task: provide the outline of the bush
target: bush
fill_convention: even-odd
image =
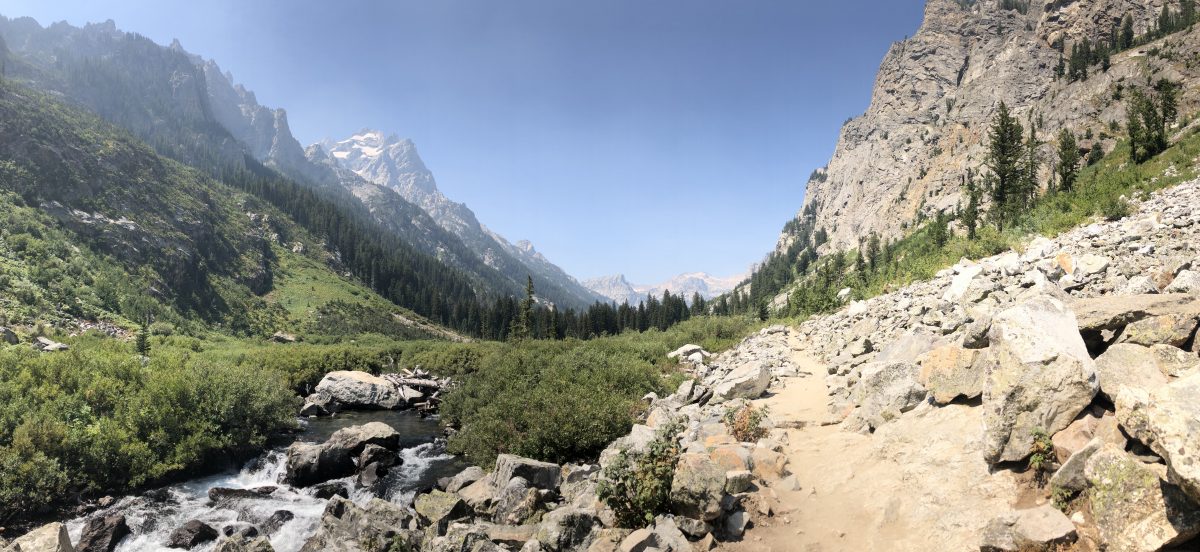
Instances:
[[[1109,221],[1114,221],[1130,216],[1131,210],[1129,203],[1124,199],[1117,197],[1108,197],[1100,205],[1097,213]]]
[[[597,487],[598,497],[614,511],[617,525],[624,528],[638,528],[654,522],[656,515],[668,512],[670,495],[675,469],[680,453],[677,437],[683,426],[675,420],[659,429],[654,439],[643,454],[621,451],[612,463],[604,471]]]
[[[723,420],[731,435],[742,442],[755,442],[767,436],[769,430],[761,423],[766,419],[768,412],[766,407],[757,408],[747,403],[739,407],[730,408],[726,411]]]
[[[26,516],[43,513],[59,498],[65,495],[67,487],[67,477],[57,460],[48,457],[39,451],[25,454],[8,447],[0,447],[0,522],[5,522],[19,516]]]

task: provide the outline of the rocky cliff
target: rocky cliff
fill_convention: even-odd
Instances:
[[[1054,78],[1060,55],[1055,46],[1060,40],[1067,52],[1080,40],[1105,41],[1124,15],[1131,16],[1138,36],[1153,28],[1164,0],[1102,0],[1092,1],[1034,0],[1028,10],[1003,9],[1001,0],[928,0],[922,25],[913,37],[894,43],[883,58],[867,111],[844,124],[831,162],[808,182],[803,206],[812,206],[815,225],[828,231],[832,248],[854,248],[870,231],[893,237],[902,235],[920,214],[955,208],[962,202],[961,183],[968,170],[981,170],[988,125],[1001,101],[1007,103],[1024,122],[1030,114],[1041,120],[1041,140],[1051,142],[1060,128],[1070,128],[1083,138],[1084,148],[1097,143],[1109,151],[1116,141],[1109,123],[1124,121],[1124,104],[1116,99],[1120,88],[1145,84],[1147,75],[1191,83],[1200,76],[1189,61],[1199,41],[1195,32],[1178,33],[1154,44],[1113,55],[1107,73],[1094,66],[1088,79],[1076,82]],[[1195,87],[1184,86],[1181,114],[1193,110],[1197,99]],[[785,231],[776,248],[784,250],[794,237]],[[1178,1],[1168,0],[1168,8],[1180,10]]]

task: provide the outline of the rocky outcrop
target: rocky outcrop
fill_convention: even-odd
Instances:
[[[1124,386],[1116,398],[1117,417],[1125,431],[1132,437],[1147,445],[1166,461],[1170,480],[1191,496],[1196,502],[1200,504],[1200,374],[1195,374],[1163,386],[1153,391]]]

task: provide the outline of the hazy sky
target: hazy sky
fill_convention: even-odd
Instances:
[[[807,174],[828,161],[843,121],[867,107],[875,72],[890,43],[914,34],[921,20],[923,0],[510,0],[330,1],[297,0],[0,0],[0,15],[34,17],[44,25],[64,19],[75,25],[113,18],[121,29],[141,33],[165,45],[177,37],[188,51],[216,61],[257,94],[260,104],[287,108],[293,132],[304,145],[328,136],[341,139],[366,126],[412,138],[446,195],[471,207],[484,223],[514,241],[528,238],[550,259],[580,278],[621,272],[637,283],[654,283],[683,271],[707,271],[721,276],[743,272],[772,248],[781,227],[800,207]]]

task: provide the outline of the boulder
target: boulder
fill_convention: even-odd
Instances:
[[[1099,379],[1100,391],[1111,400],[1115,400],[1117,393],[1125,386],[1151,391],[1167,384],[1170,379],[1159,368],[1154,354],[1148,347],[1130,343],[1119,343],[1110,348],[1094,360]]]
[[[1189,341],[1194,334],[1200,319],[1200,315],[1185,313],[1175,313],[1148,317],[1131,323],[1124,328],[1117,340],[1118,343],[1132,343],[1147,346],[1158,344],[1163,344],[1181,347]]]
[[[991,317],[988,315],[977,315],[966,327],[963,332],[962,347],[968,349],[985,349],[989,346],[988,335],[991,324]]]
[[[787,458],[784,454],[762,447],[756,447],[752,453],[753,467],[752,471],[754,475],[761,479],[771,481],[780,479],[787,475]]]
[[[1051,505],[1047,504],[1039,507],[1007,513],[991,520],[986,526],[980,548],[981,552],[1016,552],[1030,550],[1045,550],[1074,542],[1077,537],[1075,526],[1068,517]]]
[[[672,509],[677,514],[705,521],[715,520],[721,514],[721,501],[726,483],[725,470],[709,458],[707,454],[695,453],[685,453],[680,455],[671,487],[670,498]]]
[[[750,451],[745,447],[739,444],[731,444],[717,446],[710,451],[709,456],[713,461],[727,471],[736,471],[749,470],[751,466],[751,458]]]
[[[336,482],[329,482],[318,484],[313,486],[313,496],[318,499],[327,500],[335,496],[340,496],[344,498],[349,498],[349,490],[344,483]]]
[[[259,499],[270,496],[278,489],[274,486],[261,486],[256,488],[244,489],[217,487],[212,488],[207,492],[210,501],[215,502],[243,499]]]
[[[747,361],[736,366],[715,385],[713,391],[714,399],[730,400],[740,398],[755,399],[761,396],[769,387],[771,380],[771,371],[769,366],[761,361]]]
[[[988,370],[988,361],[990,357],[988,351],[963,348],[957,345],[945,345],[922,355],[918,360],[920,365],[919,382],[928,390],[933,403],[941,405],[948,404],[958,398],[973,399],[981,395]]]
[[[344,498],[335,495],[327,504],[316,530],[299,551],[304,552],[357,552],[365,550],[417,550],[421,536],[416,532],[406,529],[413,516],[406,510],[398,505],[378,499],[371,499],[364,507]]]
[[[305,402],[301,408],[300,412],[300,416],[324,416],[336,413],[339,409],[338,403],[329,395],[322,393],[314,393],[305,398]]]
[[[1099,451],[1095,452],[1086,464],[1085,475],[1089,484],[1088,494],[1095,523],[1107,549],[1114,552],[1122,551],[1154,552],[1189,540],[1200,534],[1200,510],[1177,487],[1161,480],[1152,469],[1142,464],[1118,447],[1105,444]]]
[[[753,476],[752,472],[745,470],[738,470],[734,471],[727,471],[726,475],[725,492],[731,494],[736,494],[744,492],[750,488],[753,480]]]
[[[69,346],[65,344],[55,341],[45,337],[40,336],[35,339],[33,345],[35,349],[45,352],[54,352],[68,350]]]
[[[693,344],[686,344],[671,352],[666,356],[670,359],[685,358],[695,353],[701,352],[704,350],[701,346]]]
[[[420,522],[425,526],[434,527],[438,535],[445,534],[450,522],[470,515],[471,511],[468,506],[459,496],[441,491],[435,490],[429,493],[418,495],[414,502],[414,509]]]
[[[393,452],[399,448],[399,432],[382,422],[371,422],[363,425],[347,427],[336,431],[324,444],[294,443],[287,450],[286,478],[289,483],[302,487],[354,474],[356,467],[355,460],[368,445],[376,445]]]
[[[56,522],[44,525],[16,539],[5,548],[3,552],[75,552],[75,548],[73,547],[65,525]]]
[[[521,525],[533,518],[542,502],[539,490],[530,486],[523,477],[514,477],[497,494],[491,520],[498,524],[509,525]]]
[[[501,549],[490,540],[486,526],[478,524],[454,523],[447,530],[445,535],[426,540],[420,543],[420,550],[431,552],[496,552]],[[523,551],[540,552],[543,550],[535,539],[530,539],[519,549]],[[414,546],[409,550],[418,550],[418,547]]]
[[[205,523],[198,520],[191,520],[171,533],[166,544],[167,547],[172,548],[191,549],[199,544],[215,540],[219,535],[216,529]]]
[[[502,454],[497,457],[495,466],[494,481],[497,485],[506,485],[513,477],[520,477],[527,481],[530,486],[541,489],[553,490],[558,487],[561,476],[561,467],[557,464],[530,459],[508,454]]]
[[[119,514],[99,515],[88,518],[84,523],[79,543],[76,547],[77,552],[113,552],[122,539],[131,534],[124,515]]]
[[[903,335],[882,349],[873,361],[885,363],[896,362],[903,362],[914,363],[919,356],[937,347],[943,340],[939,332],[927,327],[919,326],[908,331]]]
[[[1065,461],[1060,461],[1060,468],[1051,476],[1050,483],[1052,488],[1059,488],[1077,492],[1085,490],[1088,484],[1085,472],[1086,466],[1092,456],[1104,446],[1104,442],[1098,438],[1093,439],[1068,456]],[[1060,452],[1056,446],[1055,453]]]
[[[1164,293],[1200,294],[1200,273],[1190,270],[1183,270],[1176,275],[1170,284],[1163,289]]]
[[[295,518],[295,514],[288,510],[281,510],[274,511],[263,523],[262,528],[263,532],[269,535],[274,533],[280,529],[284,525]]]
[[[654,531],[658,545],[659,550],[666,552],[692,552],[692,547],[685,535],[676,523],[676,518],[660,515],[655,520]]]
[[[658,543],[656,534],[650,528],[642,528],[633,531],[625,539],[621,541],[619,548],[620,552],[643,552],[649,549],[658,549]]]
[[[1124,446],[1126,440],[1118,427],[1117,418],[1112,412],[1106,411],[1096,412],[1092,409],[1083,413],[1065,429],[1052,435],[1052,441],[1057,460],[1060,465],[1064,463],[1073,455],[1082,449],[1093,439],[1098,438],[1104,443],[1109,443]]]
[[[855,410],[854,417],[871,429],[877,428],[918,406],[926,398],[927,392],[919,381],[920,369],[917,365],[905,362],[871,362],[862,366],[857,391],[859,395],[859,408]]]
[[[464,488],[481,479],[485,476],[483,469],[477,466],[470,466],[452,477],[444,490],[451,493],[456,493]]]
[[[568,551],[585,544],[598,520],[596,515],[587,510],[568,507],[561,507],[546,514],[534,534],[534,538],[544,550],[557,551]]]
[[[496,498],[499,490],[492,482],[492,476],[482,478],[464,487],[457,493],[477,515],[490,510]]]
[[[1153,392],[1127,387],[1122,389],[1116,400],[1117,418],[1121,425],[1129,435],[1147,445],[1166,462],[1170,481],[1178,486],[1196,501],[1200,503],[1200,374],[1194,374],[1164,386]]]
[[[984,438],[984,457],[991,464],[1023,460],[1030,454],[1036,432],[1043,431],[1051,435],[1067,427],[1093,399],[1099,388],[1095,366],[1078,331],[1075,317],[1060,300],[1042,296],[1003,311],[993,319],[990,338],[997,362],[986,381],[983,396],[985,433]]]
[[[957,302],[961,300],[967,292],[973,281],[977,277],[983,272],[983,265],[968,265],[960,269],[957,267],[958,272],[952,279],[950,284],[942,296],[942,299],[948,302]]]
[[[1200,300],[1193,295],[1181,294],[1145,294],[1127,296],[1105,295],[1096,297],[1072,299],[1069,304],[1070,308],[1075,314],[1080,332],[1099,332],[1103,330],[1118,330],[1136,321],[1151,317],[1172,314],[1184,314],[1193,315],[1200,314]]]
[[[0,342],[10,345],[15,345],[19,343],[19,338],[15,332],[11,328],[0,326]]]
[[[392,409],[404,405],[404,399],[396,385],[383,378],[359,371],[335,371],[325,375],[315,388],[316,393],[326,395],[339,404],[350,407]]]
[[[1103,256],[1092,254],[1086,254],[1078,258],[1075,269],[1075,275],[1080,276],[1092,276],[1107,271],[1111,263],[1110,259]]]
[[[486,532],[489,539],[493,542],[507,546],[513,549],[518,549],[533,538],[535,532],[537,527],[533,525],[521,525],[517,526],[480,523]]]

